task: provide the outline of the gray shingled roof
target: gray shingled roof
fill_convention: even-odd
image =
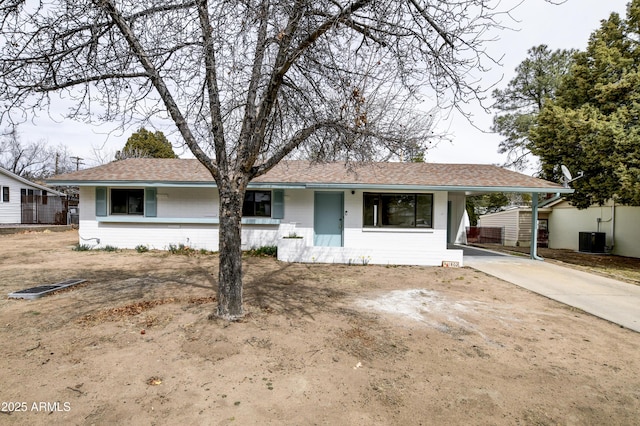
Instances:
[[[55,190],[49,187],[38,184],[39,183],[32,182],[0,166],[0,173],[10,178],[11,179],[16,180],[30,187],[38,189],[47,191],[49,194],[53,194],[61,196],[66,196],[67,194]]]
[[[306,161],[283,161],[267,173],[253,181],[254,185],[275,186],[281,185],[338,187],[350,185],[357,188],[369,187],[416,187],[462,189],[468,190],[475,188],[502,190],[515,190],[546,192],[567,192],[571,191],[558,184],[515,172],[494,165],[462,164],[409,163],[372,163],[357,165],[347,168],[344,163],[313,164]],[[158,159],[138,158],[114,162],[101,166],[53,177],[47,181],[53,184],[70,184],[87,186],[101,183],[111,185],[121,183],[131,184],[156,183],[188,185],[213,184],[213,180],[206,168],[194,159]]]

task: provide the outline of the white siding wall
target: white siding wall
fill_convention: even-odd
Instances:
[[[294,242],[297,248],[287,251],[286,247],[279,247],[279,259],[287,261],[323,262],[334,263],[364,262],[380,264],[441,265],[443,261],[457,262],[462,266],[462,250],[447,250],[447,206],[448,194],[444,192],[434,192],[433,229],[377,229],[363,228],[362,191],[344,191],[344,248],[313,247],[314,190],[285,190],[284,216],[279,225],[242,225],[243,249]],[[217,218],[217,192],[212,189],[159,188],[157,203],[158,217],[150,221],[140,217],[141,223],[110,223],[95,219],[95,188],[80,188],[80,243],[94,245],[99,240],[97,247],[110,245],[121,248],[133,248],[141,244],[157,249],[165,249],[171,244],[184,244],[197,249],[218,250],[218,225],[211,223],[189,223],[189,219]],[[282,239],[293,233],[304,238],[300,239]],[[163,218],[173,223],[162,223]],[[185,221],[175,221],[182,217]]]
[[[449,214],[451,221],[449,233],[449,239],[448,243],[467,244],[466,231],[466,227],[469,226],[469,221],[466,209],[466,197],[464,193],[448,193],[448,200],[451,204],[451,211]]]
[[[593,232],[597,231],[597,218],[603,216],[604,210],[600,207],[581,210],[571,206],[567,202],[553,207],[553,210],[549,217],[549,247],[569,249],[578,251],[579,245],[579,232]],[[611,244],[610,238],[611,236],[610,229],[603,229],[602,232],[607,232],[606,246]],[[606,219],[610,218],[610,208],[607,208]]]
[[[518,242],[519,226],[519,211],[516,209],[480,216],[478,219],[478,227],[492,227],[503,228],[503,237],[504,245],[509,246],[516,246]]]
[[[219,208],[218,201],[218,193],[217,189],[211,188],[158,188],[157,193],[158,205],[158,209],[157,213],[158,217],[171,218],[180,218],[184,217],[199,218],[210,218],[217,217]]]
[[[79,243],[89,245],[97,248],[107,246],[132,249],[139,245],[145,245],[152,249],[166,250],[171,244],[176,245],[183,244],[197,249],[218,250],[218,227],[213,225],[191,224],[156,224],[134,223],[109,223],[83,220],[81,219],[79,225]]]
[[[0,223],[5,224],[20,224],[22,219],[21,214],[21,189],[30,187],[0,172],[0,187],[10,187],[9,202],[2,202],[2,193],[0,190]]]
[[[433,229],[383,229],[363,228],[363,213],[362,209],[363,191],[344,191],[344,248],[328,247],[313,247],[313,190],[288,190],[285,197],[285,218],[281,227],[288,229],[295,229],[295,234],[305,237],[301,240],[291,239],[279,240],[279,259],[285,261],[340,263],[400,264],[423,265],[441,265],[443,261],[453,261],[462,265],[462,250],[447,250],[447,192],[434,192]]]
[[[314,196],[314,192],[310,190],[303,190],[292,189],[285,190],[284,201],[284,217],[281,222],[281,226],[286,235],[294,232],[298,235],[313,241],[313,228],[314,218],[313,214]],[[345,225],[354,218],[347,196],[345,194],[345,210],[350,212],[345,217]]]
[[[197,249],[218,250],[218,227],[212,224],[182,223],[145,223],[145,218],[139,217],[140,223],[113,223],[96,221],[95,210],[95,187],[80,187],[80,204],[79,243],[97,247],[111,246],[132,249],[139,245],[145,245],[153,249],[167,249],[170,244],[183,244]],[[197,188],[159,188],[157,199],[157,213],[158,218],[174,219],[179,218],[190,218],[199,219],[212,218],[217,211],[217,207],[212,198],[217,195],[213,189]]]
[[[95,188],[91,187],[79,187],[79,201],[78,205],[79,209],[79,221],[95,221],[96,218],[95,213],[96,213],[95,206]]]
[[[575,250],[579,249],[579,232],[606,232],[606,245],[610,248],[613,244],[613,253],[621,256],[640,257],[640,207],[622,206],[614,206],[610,203],[604,206],[596,206],[583,210],[579,210],[565,202],[553,207],[552,212],[549,216],[549,247]],[[615,213],[615,217],[611,216]]]
[[[640,207],[624,206],[615,206],[615,246],[612,253],[624,256],[640,258]],[[607,223],[601,223],[601,229],[606,229]],[[607,220],[607,215],[603,213],[602,219]],[[607,225],[611,228],[611,222]]]
[[[109,246],[132,249],[139,245],[146,245],[150,248],[165,250],[171,245],[183,244],[193,248],[217,251],[219,246],[217,218],[219,205],[217,190],[212,188],[158,188],[157,199],[157,218],[137,218],[139,223],[105,222],[95,218],[95,187],[81,187],[80,192],[80,210],[79,243],[97,247]],[[264,246],[276,246],[280,231],[277,225],[247,225],[242,228],[243,248],[247,249]],[[212,223],[197,223],[208,219]],[[132,217],[121,216],[126,220]],[[193,223],[189,223],[189,219],[194,219]],[[164,224],[161,219],[168,219]]]

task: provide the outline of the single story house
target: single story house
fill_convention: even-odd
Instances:
[[[10,171],[0,167],[0,224],[67,224],[66,195],[45,186],[31,182]]]
[[[528,206],[515,206],[504,210],[479,216],[477,226],[480,228],[500,228],[502,244],[506,246],[512,246],[529,247],[531,243],[532,217],[532,208]],[[538,247],[544,247],[548,246],[549,216],[551,208],[540,206],[538,210]]]
[[[284,261],[423,265],[462,264],[462,251],[448,245],[465,242],[465,196],[493,192],[524,192],[533,194],[544,193],[571,193],[570,188],[491,165],[408,163],[367,163],[348,168],[342,163],[315,164],[305,161],[282,161],[270,171],[249,183],[243,209],[242,228],[243,247],[278,246],[278,258]],[[133,158],[48,179],[51,184],[79,186],[80,192],[79,242],[97,247],[109,245],[121,248],[135,248],[138,244],[164,250],[170,245],[184,244],[199,249],[218,250],[218,195],[215,183],[206,168],[194,159],[161,159]]]

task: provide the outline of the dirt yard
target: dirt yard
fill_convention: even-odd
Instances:
[[[71,231],[59,233],[32,233],[0,236],[0,403],[0,425],[48,424],[357,425],[637,425],[640,408],[640,335],[468,268],[387,267],[280,263],[272,258],[247,257],[245,264],[245,298],[248,314],[243,321],[231,324],[207,319],[215,306],[216,256],[127,251],[72,251],[78,233]],[[70,278],[86,278],[84,284],[32,301],[8,299],[5,294],[32,286],[57,282]]]

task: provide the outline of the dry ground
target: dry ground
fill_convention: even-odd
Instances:
[[[186,424],[241,425],[265,424],[394,425],[472,424],[481,425],[637,425],[640,408],[640,335],[468,268],[456,269],[438,268],[284,264],[270,258],[245,258],[245,297],[248,314],[243,321],[232,324],[206,319],[214,309],[215,255],[180,256],[159,252],[76,252],[77,232],[0,235],[0,294],[74,277],[87,278],[88,283],[33,301],[0,298],[0,399],[6,412],[0,413],[0,424]]]

